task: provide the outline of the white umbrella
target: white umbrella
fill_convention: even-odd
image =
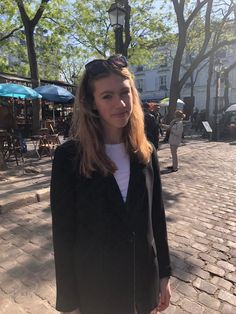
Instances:
[[[226,109],[226,112],[236,112],[236,104],[234,104],[230,106]]]
[[[164,106],[165,107],[169,106],[169,98],[165,98],[161,100],[159,104],[160,106]],[[183,106],[185,104],[181,99],[177,99],[177,103],[176,101],[177,106]]]

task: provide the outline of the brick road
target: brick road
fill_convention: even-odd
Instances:
[[[236,146],[225,143],[190,141],[179,149],[180,167],[179,172],[169,173],[165,170],[165,166],[170,165],[169,147],[165,144],[159,152],[168,226],[170,247],[173,269],[173,276],[171,280],[173,291],[171,305],[164,313],[169,314],[190,313],[203,314],[231,314],[236,313],[236,168]],[[57,313],[54,309],[55,299],[55,291],[54,268],[51,239],[51,222],[49,204],[47,200],[14,210],[10,210],[0,215],[0,313],[9,314],[27,313],[38,314]]]

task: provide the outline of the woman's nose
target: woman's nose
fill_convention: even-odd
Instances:
[[[117,106],[124,107],[126,107],[126,103],[125,102],[122,98],[123,97],[117,96],[116,98],[116,102]]]

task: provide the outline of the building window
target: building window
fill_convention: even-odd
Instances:
[[[166,76],[160,76],[159,81],[159,90],[167,90],[167,80]]]
[[[160,67],[162,68],[163,67],[167,67],[167,56],[163,56],[162,60],[161,61]]]
[[[139,92],[142,92],[144,89],[144,80],[142,79],[136,79],[136,86]]]
[[[158,90],[159,86],[159,78],[156,77],[155,80],[155,90]]]
[[[140,66],[137,66],[136,71],[138,72],[142,72],[144,69],[142,65],[138,65]]]
[[[187,88],[191,88],[191,82],[186,82],[188,83],[185,83],[184,87]]]

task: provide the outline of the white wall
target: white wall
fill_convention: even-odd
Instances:
[[[154,69],[135,72],[135,67],[133,70],[137,80],[138,79],[142,78],[144,82],[144,87],[140,94],[142,99],[161,99],[169,96],[169,91],[171,75],[171,71],[172,65],[168,63],[168,66],[163,68],[156,65]],[[208,70],[208,64],[199,72],[194,88],[195,106],[200,110],[206,108],[206,93]],[[229,100],[231,104],[236,102],[236,67],[230,73],[229,78],[231,87],[229,91]],[[215,75],[213,74],[211,90],[210,109],[210,115],[212,115],[215,106],[216,84]],[[226,66],[236,61],[236,54],[234,53],[236,50],[236,44],[221,62]],[[167,91],[159,90],[158,83],[162,75],[166,75],[167,79]],[[181,92],[181,100],[185,97],[189,97],[191,93],[190,87],[186,87],[184,86]],[[224,82],[221,82],[220,98],[223,98],[224,90]]]

